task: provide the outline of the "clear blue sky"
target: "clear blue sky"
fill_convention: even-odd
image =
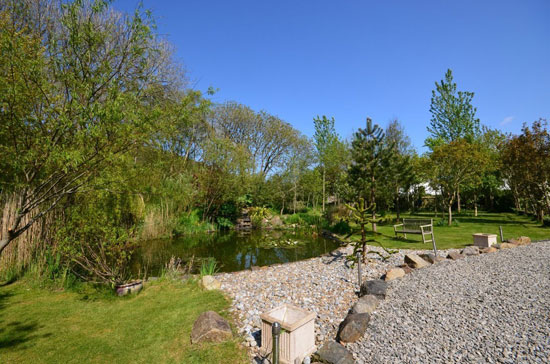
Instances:
[[[383,126],[395,116],[403,123],[415,146],[421,151],[430,117],[429,106],[434,82],[442,79],[447,68],[452,68],[459,89],[475,92],[474,103],[482,123],[505,131],[519,132],[524,121],[530,123],[540,117],[550,118],[550,0],[486,1],[443,0],[423,1],[263,1],[188,1],[144,0],[144,7],[153,11],[158,23],[158,30],[176,46],[178,59],[183,62],[195,87],[203,91],[212,86],[221,90],[213,97],[216,102],[235,100],[258,110],[263,109],[284,119],[310,137],[313,132],[313,116],[324,115],[335,117],[337,130],[342,137],[350,137],[353,131],[364,126],[366,115]],[[121,0],[114,3],[115,7],[126,11],[135,8],[138,0]]]

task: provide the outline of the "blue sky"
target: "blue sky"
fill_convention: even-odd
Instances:
[[[550,118],[550,0],[497,1],[435,1],[188,1],[144,0],[144,7],[153,11],[160,32],[175,45],[178,59],[184,64],[195,88],[205,91],[210,85],[220,90],[214,97],[215,102],[234,100],[258,110],[263,109],[282,118],[310,137],[313,132],[313,116],[324,115],[335,117],[337,130],[342,137],[350,137],[358,127],[363,127],[367,115],[382,126],[395,117],[401,121],[417,149],[421,152],[430,118],[429,107],[434,82],[442,79],[447,68],[452,68],[459,89],[475,92],[474,103],[482,123],[509,132],[519,132],[524,121],[530,123],[540,117]],[[138,0],[119,0],[113,6],[123,10],[133,10]]]

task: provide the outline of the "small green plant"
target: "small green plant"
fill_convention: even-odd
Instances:
[[[253,224],[253,225],[258,227],[262,226],[263,222],[264,219],[268,219],[271,217],[271,213],[269,209],[270,208],[262,207],[253,207],[249,209],[249,215]]]
[[[211,257],[210,257],[202,261],[202,263],[200,269],[200,276],[202,277],[208,275],[212,275],[218,272],[218,267],[215,258]]]

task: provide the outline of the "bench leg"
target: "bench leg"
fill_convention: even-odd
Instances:
[[[407,239],[407,237],[406,233],[402,233],[404,234],[404,238]]]

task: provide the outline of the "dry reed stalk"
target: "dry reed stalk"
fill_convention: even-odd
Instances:
[[[30,264],[40,250],[46,247],[47,243],[52,241],[53,231],[48,228],[54,225],[55,217],[59,217],[59,212],[50,212],[35,223],[26,231],[14,241],[5,248],[0,257],[0,272],[11,268],[20,269]],[[7,236],[8,230],[15,218],[17,207],[17,195],[0,196],[0,202],[3,206],[0,222],[0,238]],[[38,211],[34,211],[29,214],[21,221],[21,225],[27,224]]]

